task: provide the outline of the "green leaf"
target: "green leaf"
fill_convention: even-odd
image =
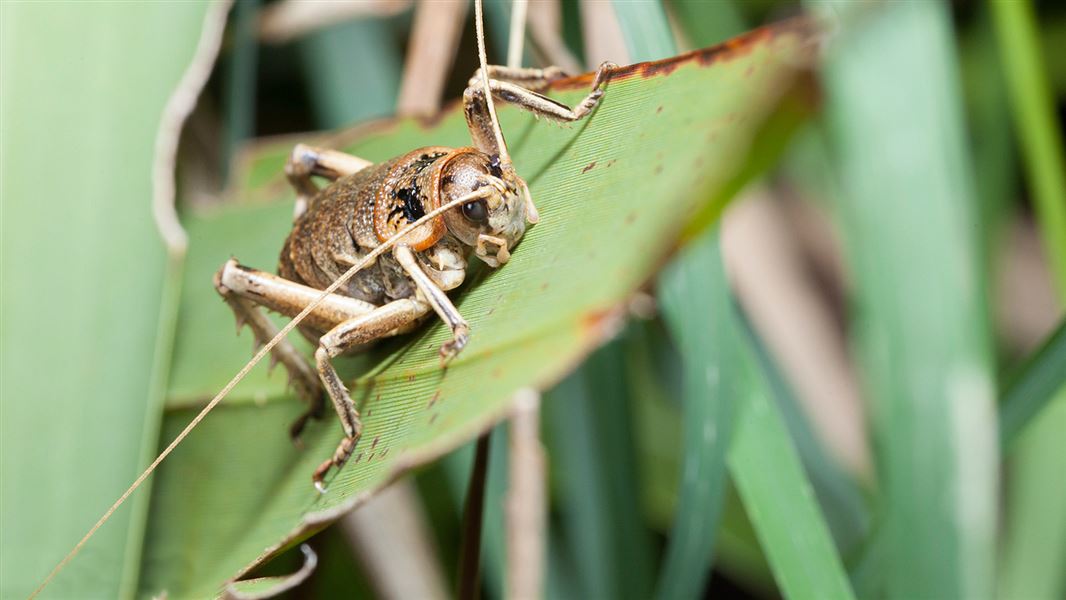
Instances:
[[[1025,428],[1052,400],[1056,394],[1066,383],[1066,321],[1064,321],[1033,356],[1029,358],[1009,383],[1001,401],[1000,414],[1000,431],[1001,445],[1005,448],[1009,448],[1014,440],[1019,437]]]
[[[676,514],[656,593],[658,598],[695,598],[701,595],[709,573],[726,487],[726,455],[731,441],[738,384],[737,333],[732,313],[732,301],[721,257],[717,227],[690,245],[663,274],[659,283],[662,309],[672,335],[678,344],[684,372],[682,477]]]
[[[887,559],[877,569],[888,574],[888,593],[895,597],[988,597],[993,591],[998,461],[990,335],[982,272],[978,214],[958,92],[958,81],[947,6],[936,3],[886,3],[843,23],[842,35],[827,66],[828,112],[842,181],[840,209],[855,286],[857,344],[879,460]],[[846,16],[853,5],[834,3]]]
[[[2,457],[0,597],[27,597],[139,473],[154,449],[162,402],[161,375],[153,372],[157,333],[168,329],[166,310],[160,308],[167,259],[151,216],[151,174],[157,128],[164,106],[192,57],[208,5],[204,3],[5,3],[0,4],[0,86],[3,90],[0,194],[3,198],[0,372],[0,453]],[[143,494],[119,511],[45,591],[43,597],[128,597],[137,578],[138,556],[148,496]]]
[[[596,114],[573,127],[553,127],[509,107],[499,115],[519,172],[528,180],[541,212],[541,223],[531,229],[504,269],[478,269],[454,298],[474,331],[468,348],[445,372],[439,369],[437,351],[447,334],[438,322],[402,339],[389,340],[348,365],[347,373],[358,376],[349,387],[364,416],[364,434],[351,461],[330,483],[330,493],[319,497],[309,484],[312,469],[331,454],[341,434],[333,418],[310,428],[302,451],[291,447],[285,429],[301,408],[284,389],[284,377],[258,370],[164,462],[154,492],[142,593],[168,590],[172,597],[210,595],[226,580],[314,532],[403,472],[458,447],[507,415],[511,395],[522,386],[544,387],[556,381],[616,330],[617,307],[654,273],[670,251],[689,216],[745,166],[748,152],[774,150],[751,145],[761,126],[795,83],[795,66],[808,49],[810,26],[794,21],[750,34],[733,44],[664,63],[628,68],[615,75]],[[280,171],[290,141],[256,149],[232,198],[236,205],[189,219],[191,244],[164,440],[168,440],[248,357],[249,337],[234,338],[232,317],[212,290],[211,275],[232,253],[251,266],[271,269],[290,222],[292,195]],[[453,107],[431,123],[408,119],[339,134],[334,140],[356,154],[378,162],[426,144],[464,146],[470,142],[460,109]],[[550,93],[566,102],[577,102],[588,89],[589,75],[575,81],[562,82]]]
[[[739,344],[736,350],[741,356],[740,407],[729,457],[730,472],[782,593],[787,598],[854,598],[847,577],[783,419],[748,348]]]
[[[581,597],[647,598],[652,588],[652,541],[641,520],[633,517],[639,514],[639,492],[641,487],[635,476],[636,453],[632,445],[630,409],[634,399],[624,379],[618,375],[623,369],[625,334],[621,340],[615,340],[592,354],[578,370],[545,395],[544,412],[547,450],[551,456],[567,457],[559,463],[554,478],[558,481],[557,504],[562,523],[561,532],[568,543],[579,586],[573,593]]]
[[[1066,305],[1066,156],[1063,149],[1061,125],[1055,114],[1055,102],[1040,49],[1039,31],[1049,31],[1043,22],[1038,26],[1032,1],[989,2],[996,31],[1015,123],[1041,236],[1061,305]],[[1066,579],[1058,567],[1066,558],[1066,486],[1059,485],[1047,490],[1047,482],[1059,480],[1066,465],[1066,446],[1061,433],[1066,424],[1066,393],[1058,393],[1057,408],[1049,407],[1013,453],[1008,468],[1008,508],[1005,521],[1007,531],[1000,591],[1006,597],[1037,596],[1060,597],[1066,589]],[[1048,46],[1047,60],[1054,63],[1062,52],[1056,47]],[[1053,566],[1048,570],[1039,570],[1044,565]]]

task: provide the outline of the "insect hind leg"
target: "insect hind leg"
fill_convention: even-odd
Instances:
[[[321,418],[324,411],[323,391],[318,378],[309,362],[287,339],[281,339],[271,351],[272,364],[281,363],[287,371],[290,383],[299,397],[307,403],[308,409],[290,426],[290,436],[297,441],[310,418]],[[242,297],[223,282],[227,267],[237,262],[229,261],[215,276],[215,288],[233,312],[239,329],[247,324],[252,331],[257,348],[265,344],[278,333],[277,327],[267,318],[262,309],[250,300]]]

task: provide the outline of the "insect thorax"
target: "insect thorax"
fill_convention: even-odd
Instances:
[[[278,272],[282,277],[323,290],[367,252],[445,201],[442,188],[455,188],[457,182],[444,180],[449,162],[477,151],[428,146],[337,180],[323,189],[311,201],[306,212],[297,219],[281,253]],[[441,217],[412,232],[404,241],[416,251],[425,271],[444,290],[452,289],[461,283],[465,274],[467,249],[449,231]],[[357,274],[339,291],[346,295],[377,304],[414,295],[413,285],[390,254],[386,253],[377,260],[376,264]]]

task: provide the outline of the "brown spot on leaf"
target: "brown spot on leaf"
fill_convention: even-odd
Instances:
[[[431,407],[437,402],[440,397],[440,392],[438,389],[431,398],[427,406],[427,409]]]
[[[637,216],[635,212],[629,212],[625,218],[625,224],[629,225],[635,222]]]
[[[663,109],[663,106],[661,105],[659,106],[658,106],[656,110],[656,114],[658,114],[662,113]]]
[[[502,370],[500,367],[496,367],[491,371],[490,376],[495,379],[499,379],[502,375]]]
[[[356,457],[354,461],[352,462],[357,463],[359,463],[363,457],[364,455],[363,451],[362,453],[361,451]]]
[[[593,340],[598,343],[614,334],[624,321],[624,312],[617,307],[607,308],[608,309],[593,310],[582,315],[580,322],[580,328],[585,338]]]
[[[586,173],[595,167],[597,161],[593,161],[590,163],[581,170],[582,174]]]
[[[614,159],[612,159],[608,161],[606,165],[606,168],[609,168],[615,164],[616,160]]]
[[[540,291],[546,291],[549,287],[549,282],[546,281],[542,283],[540,287]]]
[[[660,175],[663,171],[663,166],[660,164],[655,167],[654,172],[655,175]]]
[[[435,412],[430,417],[427,423],[431,425],[435,422],[439,415],[439,413]]]
[[[391,448],[384,448],[381,452],[379,456],[379,459],[384,459],[388,453],[390,449]]]
[[[380,440],[380,435],[375,437],[372,441],[371,445],[370,450],[374,450],[376,446]]]

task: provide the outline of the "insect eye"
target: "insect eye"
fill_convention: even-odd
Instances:
[[[483,224],[487,222],[488,218],[488,212],[485,200],[478,200],[476,201],[467,203],[462,205],[461,210],[465,218],[474,223]]]

